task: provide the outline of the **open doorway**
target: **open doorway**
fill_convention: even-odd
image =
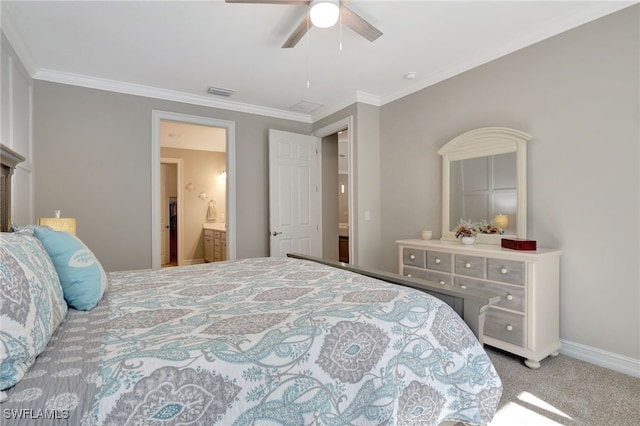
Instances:
[[[353,220],[354,214],[354,205],[353,198],[354,194],[353,163],[353,138],[351,130],[353,123],[352,117],[348,117],[316,131],[314,135],[322,138],[322,215],[323,257],[347,263],[357,264],[356,228]]]
[[[348,130],[346,129],[322,138],[322,208],[323,250],[322,254],[324,258],[350,264],[349,214],[348,147]]]
[[[161,140],[161,204],[162,266],[188,265],[215,261],[226,260],[226,191],[226,129],[216,127],[166,120],[160,120]],[[173,247],[178,248],[175,262],[171,260],[173,238],[176,242]],[[214,249],[213,244],[214,230],[218,235],[218,243]],[[180,175],[171,164],[180,164]],[[224,247],[220,246],[221,241],[225,242]]]
[[[236,256],[235,237],[235,123],[228,121],[153,110],[152,179],[152,267],[157,268],[166,265],[185,265],[206,262],[205,234],[211,226],[224,233],[224,253],[221,258],[233,260]],[[175,262],[171,261],[172,249],[172,228],[175,228],[176,250]],[[176,164],[175,175],[171,174],[173,169],[164,165]],[[174,195],[164,188],[174,188],[175,181]]]
[[[349,153],[348,155],[349,130],[338,131],[338,192],[337,196],[338,200],[338,244],[339,262],[350,263],[349,249],[350,245],[349,234],[349,213],[350,209],[349,202]]]
[[[182,204],[177,202],[182,199],[182,160],[169,158],[161,158],[161,202],[160,206],[161,220],[161,263],[162,267],[176,266],[182,264],[182,260],[178,261],[182,252],[182,239],[178,245],[178,238],[179,224],[181,224],[182,212]]]

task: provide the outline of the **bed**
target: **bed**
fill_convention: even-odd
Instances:
[[[41,227],[25,227],[12,233],[0,233],[0,326],[2,373],[2,425],[41,424],[45,421],[76,425],[146,425],[195,424],[239,425],[268,424],[295,425],[429,425],[449,421],[476,424],[487,424],[495,413],[502,391],[501,380],[472,330],[447,303],[418,289],[387,282],[369,271],[360,272],[303,256],[249,259],[163,269],[104,273],[97,259],[78,238]],[[65,265],[75,262],[91,265],[95,273],[77,287],[70,286]],[[56,248],[74,244],[73,255],[61,263]],[[31,354],[21,366],[13,358],[30,349]]]

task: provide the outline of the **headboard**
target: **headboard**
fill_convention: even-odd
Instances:
[[[17,164],[25,160],[26,159],[4,145],[0,144],[0,163],[1,167],[0,178],[0,232],[4,232],[8,231],[11,225],[11,177]]]

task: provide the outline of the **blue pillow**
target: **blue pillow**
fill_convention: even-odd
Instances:
[[[102,297],[107,287],[107,278],[103,268],[95,256],[80,239],[69,233],[56,231],[48,227],[40,226],[33,227],[34,234],[42,244],[52,260],[59,277],[65,299],[70,306],[78,310],[89,310],[96,306]]]

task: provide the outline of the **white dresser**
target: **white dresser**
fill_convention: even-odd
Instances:
[[[560,251],[540,248],[535,251],[518,251],[487,244],[463,245],[456,241],[408,239],[395,241],[399,247],[399,271],[401,275],[433,281],[443,285],[480,289],[501,297],[500,302],[488,309],[483,331],[484,343],[524,357],[526,365],[533,369],[539,368],[541,360],[549,355],[556,356],[561,345],[559,338],[559,271]]]

